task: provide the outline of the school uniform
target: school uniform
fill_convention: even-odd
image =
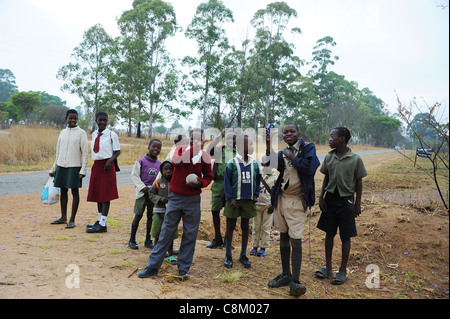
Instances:
[[[288,233],[291,238],[296,239],[302,238],[306,219],[306,209],[313,206],[315,201],[315,192],[314,175],[320,163],[316,155],[315,147],[313,143],[307,143],[300,139],[292,146],[288,146],[295,155],[295,157],[292,161],[283,154],[284,149],[278,152],[278,158],[277,169],[280,173],[272,191],[271,198],[271,202],[274,209],[274,222],[277,229],[281,232]]]
[[[86,169],[88,161],[88,142],[86,132],[78,126],[72,127],[68,127],[61,131],[57,141],[55,161],[49,173],[55,173],[54,184],[55,187],[64,188],[81,188],[82,183],[79,175],[86,175]]]
[[[236,154],[236,150],[228,151],[225,146],[222,146],[221,154],[222,152],[221,161],[218,158],[214,164],[216,167],[216,171],[214,176],[214,180],[211,186],[211,211],[220,211],[224,207],[226,203],[224,187],[224,179],[225,169],[229,158],[233,158]],[[215,151],[217,150],[213,149]]]
[[[327,205],[327,211],[322,213],[316,227],[332,235],[337,233],[339,227],[340,238],[356,237],[357,233],[355,219],[354,194],[356,191],[356,181],[368,175],[363,162],[360,156],[354,153],[350,150],[340,158],[336,154],[336,150],[332,150],[327,154],[319,171],[330,178],[326,189],[325,201]]]
[[[229,161],[225,169],[224,187],[226,203],[225,208],[223,213],[225,217],[234,218],[240,217],[247,218],[252,218],[256,216],[257,212],[256,207],[253,201],[254,196],[259,197],[260,191],[261,176],[258,163],[249,155],[247,163],[239,153],[234,158]],[[230,200],[235,200],[238,207],[237,209],[233,209],[230,204]]]
[[[257,216],[253,217],[252,238],[252,247],[259,247],[259,243],[261,242],[261,248],[268,248],[270,240],[270,229],[272,225],[273,221],[273,214],[269,214],[268,211],[271,206],[271,196],[269,192],[261,181],[261,189],[260,194],[256,203],[257,212]],[[261,177],[271,189],[274,185],[278,176],[275,174],[265,174],[263,173]]]
[[[115,165],[112,163],[109,171],[105,171],[104,167],[108,159],[112,157],[114,151],[120,151],[120,143],[117,134],[107,128],[101,132],[99,139],[99,148],[97,152],[94,150],[95,146],[95,142],[99,134],[98,130],[92,133],[91,152],[94,162],[91,172],[90,182],[88,192],[87,201],[91,202],[104,203],[119,198],[118,193],[116,176]]]

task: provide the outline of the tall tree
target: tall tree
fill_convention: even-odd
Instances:
[[[36,111],[38,110],[41,100],[40,92],[16,92],[11,96],[11,100],[13,104],[17,109],[22,119],[29,123],[29,122],[37,119],[37,115]]]
[[[174,64],[165,47],[165,43],[169,36],[174,36],[178,29],[175,12],[172,5],[160,0],[134,0],[132,9],[124,12],[118,21],[123,40],[123,48],[128,61],[135,61],[130,65],[129,72],[133,69],[134,85],[137,89],[136,100],[138,104],[138,136],[141,117],[141,111],[145,113],[148,119],[149,131],[149,137],[152,133],[153,121],[157,115],[164,110],[177,111],[176,107],[172,108],[170,102],[176,100],[176,91],[178,87],[178,79]]]
[[[256,31],[253,48],[251,51],[251,67],[255,72],[254,82],[258,83],[258,94],[252,95],[259,98],[254,105],[256,106],[260,105],[263,109],[261,111],[255,108],[255,121],[254,126],[257,126],[256,120],[257,114],[264,114],[264,126],[276,119],[274,118],[284,111],[286,93],[289,89],[289,85],[297,80],[299,75],[299,68],[303,62],[293,54],[294,45],[286,41],[284,37],[285,32],[291,19],[297,17],[297,12],[284,2],[275,2],[267,5],[266,9],[261,9],[256,12],[251,22]],[[301,30],[297,27],[290,29],[290,32],[300,34]]]
[[[61,89],[77,95],[85,104],[88,112],[96,113],[102,107],[110,104],[106,101],[107,79],[109,71],[109,61],[106,52],[112,44],[113,39],[111,38],[100,24],[96,24],[85,32],[83,36],[83,41],[73,50],[72,57],[74,61],[62,67],[58,70],[57,77],[65,82]],[[93,122],[92,131],[96,128]]]
[[[15,81],[15,77],[13,73],[8,69],[0,69],[0,102],[7,102],[12,94],[18,92],[18,89]]]
[[[214,76],[218,74],[217,70],[229,47],[228,39],[222,25],[229,22],[234,22],[232,11],[225,6],[221,0],[210,0],[207,2],[201,3],[197,8],[193,18],[185,33],[187,37],[196,41],[197,47],[198,57],[185,57],[182,63],[190,68],[190,76],[191,80],[187,80],[187,86],[196,94],[201,94],[201,98],[194,99],[190,106],[201,109],[203,113],[201,127],[205,129],[206,118],[209,100],[210,84]]]

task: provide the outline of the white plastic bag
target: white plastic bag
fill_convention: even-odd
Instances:
[[[60,189],[56,187],[54,187],[53,182],[54,177],[49,177],[49,178],[41,194],[41,201],[45,204],[49,204],[49,205],[57,203],[59,200],[59,196]]]

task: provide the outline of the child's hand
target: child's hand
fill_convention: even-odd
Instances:
[[[140,191],[143,193],[148,193],[150,189],[149,187],[145,187]]]
[[[49,173],[50,178],[51,177],[55,177],[55,173]]]
[[[233,209],[237,209],[238,208],[237,204],[235,200],[232,200],[230,201],[230,205]]]
[[[361,214],[362,208],[361,210],[361,205],[359,204],[355,204],[355,217],[357,217]]]
[[[327,206],[324,198],[322,196],[319,200],[319,207],[322,212],[326,212],[327,210]]]
[[[112,161],[111,158],[107,160],[105,164],[104,169],[106,171],[110,171]]]
[[[270,214],[272,214],[274,211],[274,207],[272,206],[271,205],[268,209],[267,213]]]
[[[286,148],[283,150],[283,154],[288,158],[291,160],[293,160],[295,157],[295,155],[290,149]]]
[[[253,203],[259,202],[258,201],[258,197],[257,196],[253,196]]]
[[[202,182],[200,178],[197,175],[197,181],[195,182],[190,182],[186,183],[186,186],[193,188],[200,188],[202,186]]]
[[[81,174],[79,175],[80,179],[83,179],[86,175]]]
[[[167,202],[168,204],[168,199],[165,197],[161,197],[159,201],[162,203],[166,204]]]

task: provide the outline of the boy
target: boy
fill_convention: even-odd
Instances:
[[[150,254],[148,264],[144,271],[138,274],[138,277],[145,278],[156,275],[164,259],[166,253],[172,241],[181,219],[183,219],[183,233],[177,262],[180,280],[186,280],[188,272],[192,263],[201,215],[201,208],[200,204],[201,198],[201,189],[207,187],[211,182],[213,178],[211,171],[211,159],[209,155],[202,150],[204,142],[203,130],[195,129],[190,134],[190,146],[184,145],[177,147],[172,158],[172,162],[174,169],[169,190],[168,203],[161,231],[158,242]],[[192,173],[197,174],[197,182],[186,182],[186,177]]]
[[[263,166],[275,166],[280,173],[272,190],[271,201],[275,211],[274,216],[275,227],[280,231],[280,253],[282,268],[282,273],[267,284],[274,288],[290,285],[290,295],[298,297],[306,292],[306,287],[299,282],[302,258],[301,237],[302,239],[306,217],[306,209],[313,207],[315,200],[315,194],[314,175],[320,163],[317,157],[314,144],[305,142],[300,138],[297,124],[286,124],[283,128],[283,139],[288,146],[276,154],[271,147],[271,136],[266,138],[266,156],[262,161],[278,159],[276,163],[265,162]],[[269,134],[268,128],[265,134]]]
[[[159,139],[153,139],[149,142],[148,149],[148,154],[145,156],[137,160],[134,165],[131,174],[131,178],[135,186],[135,203],[134,210],[135,216],[132,222],[130,238],[128,246],[132,249],[138,249],[135,237],[141,219],[146,208],[147,210],[147,219],[146,236],[144,245],[149,248],[153,248],[154,246],[151,239],[152,218],[153,204],[149,197],[148,191],[154,182],[160,169],[161,162],[157,158],[161,151],[162,143]]]
[[[333,242],[338,226],[342,243],[342,259],[340,269],[330,283],[339,285],[344,283],[347,279],[346,270],[351,244],[350,238],[357,236],[355,217],[359,216],[361,212],[362,178],[367,176],[367,172],[360,156],[352,152],[347,144],[351,137],[349,130],[344,127],[336,127],[330,132],[329,145],[333,150],[328,153],[325,158],[320,170],[325,176],[321,190],[319,202],[319,206],[322,212],[317,227],[326,232],[325,244],[326,266],[315,273],[316,277],[321,279],[331,277],[332,271],[332,258]],[[354,194],[356,191],[356,200],[354,200]]]
[[[255,204],[260,192],[261,175],[259,169],[258,163],[250,156],[254,150],[253,141],[249,136],[245,135],[237,142],[238,153],[235,158],[231,159],[226,165],[224,179],[224,186],[226,202],[224,212],[226,219],[226,255],[224,265],[227,269],[233,267],[232,254],[232,240],[237,218],[241,217],[242,240],[241,245],[241,251],[239,261],[243,264],[245,268],[250,268],[251,264],[246,255],[249,231],[249,219],[255,217],[257,213]]]
[[[250,252],[250,255],[255,255],[259,257],[263,257],[267,255],[265,249],[269,247],[270,237],[270,232],[273,221],[273,208],[271,204],[271,191],[277,179],[277,175],[273,173],[271,167],[263,167],[262,169],[263,173],[261,177],[261,190],[260,195],[256,204],[257,210],[257,216],[253,218],[252,237],[252,244],[253,248]],[[259,251],[258,248],[261,242],[261,248]]]
[[[224,177],[225,169],[228,159],[236,157],[236,136],[234,132],[226,132],[222,130],[221,135],[219,135],[212,141],[208,147],[207,152],[215,158],[214,164],[212,170],[212,175],[215,177],[211,187],[211,210],[215,236],[213,240],[206,247],[211,249],[222,248],[224,244],[221,233],[220,226],[220,210],[225,206]],[[222,137],[225,137],[225,146],[216,146]]]
[[[151,234],[155,239],[155,245],[157,244],[163,223],[166,210],[166,204],[168,203],[168,199],[170,183],[173,173],[173,164],[169,161],[163,161],[159,168],[161,175],[154,182],[151,187],[148,193],[150,200],[154,203],[153,214],[153,220],[151,228]],[[169,264],[176,265],[176,260],[173,256],[173,240],[178,238],[178,227],[171,243],[168,250],[168,257],[165,259]]]

